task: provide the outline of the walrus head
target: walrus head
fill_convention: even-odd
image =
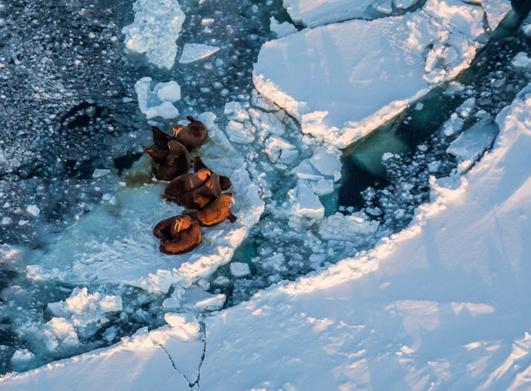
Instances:
[[[194,219],[191,215],[186,214],[182,214],[184,215],[179,216],[173,220],[171,228],[171,233],[172,237],[174,237],[178,234],[188,229],[193,225]]]
[[[172,129],[173,136],[176,137],[186,128],[184,125],[178,125]]]

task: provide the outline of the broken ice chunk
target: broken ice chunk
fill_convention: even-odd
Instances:
[[[137,95],[138,103],[141,112],[145,114],[148,119],[152,119],[157,117],[161,117],[165,119],[171,119],[176,118],[180,113],[172,103],[180,99],[180,87],[176,82],[172,81],[165,83],[157,83],[154,89],[150,88],[153,81],[151,77],[143,77],[135,83],[135,91]]]
[[[230,120],[225,129],[228,138],[232,141],[236,143],[243,144],[248,144],[254,141],[255,137],[247,127],[240,123],[232,120]]]
[[[198,287],[192,287],[187,290],[183,296],[182,301],[183,308],[198,311],[212,311],[221,309],[225,303],[226,297],[224,294],[212,294],[205,291],[205,290]]]
[[[369,221],[361,215],[344,215],[340,213],[337,213],[328,217],[320,223],[319,230],[319,235],[326,240],[340,240],[353,242],[355,243],[365,236],[373,234],[377,230],[379,223],[375,221]]]
[[[317,195],[314,192],[310,185],[305,181],[299,180],[295,188],[289,191],[289,198],[291,199],[293,212],[296,216],[318,220],[323,218],[325,210]]]
[[[214,46],[203,44],[185,43],[179,62],[181,64],[187,64],[206,59],[207,58],[213,55],[221,49]]]
[[[264,149],[265,154],[267,155],[271,162],[275,163],[279,160],[283,163],[288,164],[292,162],[298,156],[298,152],[294,146],[284,139],[280,137],[276,136],[270,136],[266,141],[266,146]]]
[[[457,157],[462,162],[467,163],[459,166],[461,171],[467,170],[481,155],[485,151],[490,148],[498,132],[496,125],[494,123],[484,120],[479,122],[463,132],[447,149],[447,152]]]
[[[287,22],[280,23],[275,17],[271,17],[270,20],[270,30],[275,33],[278,37],[282,37],[287,35],[298,31],[296,27],[292,24]]]
[[[181,9],[177,0],[138,0],[133,4],[134,16],[134,22],[122,29],[122,33],[125,34],[125,45],[129,51],[141,54],[146,54],[148,61],[160,68],[165,68],[170,69],[173,67],[177,51],[177,47],[176,42],[179,36],[185,19],[185,15]]]
[[[531,68],[531,58],[524,52],[519,52],[513,59],[511,62],[512,66],[517,69],[527,70]]]
[[[63,348],[71,348],[76,346],[80,343],[78,337],[72,323],[65,319],[60,317],[52,317],[45,325],[44,330],[42,334],[44,338],[47,350],[52,351]]]
[[[200,325],[196,318],[193,314],[189,313],[166,313],[164,316],[164,320],[172,327],[173,331],[179,334],[175,335],[184,341],[191,341],[195,340],[199,337],[200,329]]]
[[[251,274],[249,266],[245,263],[238,262],[234,262],[230,264],[230,271],[233,276],[237,278],[239,278],[247,276]]]

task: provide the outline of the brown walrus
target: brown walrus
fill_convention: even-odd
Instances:
[[[221,175],[219,175],[219,179],[222,192],[223,191],[228,190],[232,185],[231,181],[228,177]],[[194,168],[194,171],[197,172],[202,169],[208,169],[208,167],[207,167],[199,156],[195,156],[193,164]]]
[[[190,251],[199,245],[202,240],[202,235],[199,223],[190,215],[184,214],[186,215],[175,216],[160,222],[154,229],[154,234],[161,239],[160,251],[166,254],[181,254]]]
[[[165,190],[164,194],[166,198],[179,204],[188,209],[199,209],[204,207],[215,200],[221,195],[222,189],[220,183],[220,177],[207,168],[204,168],[193,174],[185,174],[180,176],[169,183]]]
[[[203,226],[213,226],[219,224],[227,219],[233,223],[238,219],[232,213],[231,208],[233,200],[233,194],[229,193],[221,194],[221,196],[211,203],[202,209],[198,210],[184,212],[192,216]]]
[[[187,117],[189,123],[187,126],[179,125],[173,129],[173,135],[177,140],[183,144],[190,150],[192,150],[204,144],[206,140],[208,135],[208,131],[206,127],[202,122],[198,121],[191,116]]]
[[[154,175],[159,180],[170,181],[183,174],[187,173],[190,167],[190,156],[186,147],[182,144],[175,140],[171,140],[167,143],[168,151],[165,150],[154,147],[155,148],[146,148],[145,152],[149,154],[152,158],[154,163]]]

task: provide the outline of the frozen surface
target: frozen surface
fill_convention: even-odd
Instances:
[[[494,30],[504,18],[511,8],[510,1],[502,0],[481,0],[481,5],[485,11],[488,23],[491,30]]]
[[[531,348],[530,321],[531,290],[528,283],[531,272],[528,262],[531,208],[530,156],[531,138],[531,89],[530,85],[511,106],[500,113],[496,119],[501,131],[493,149],[464,177],[432,182],[432,201],[420,208],[412,224],[405,230],[381,242],[373,251],[343,261],[320,273],[278,286],[255,296],[252,300],[204,319],[204,345],[198,340],[201,329],[190,315],[168,315],[169,327],[130,338],[111,348],[49,365],[37,370],[4,378],[0,382],[0,389],[39,389],[43,383],[54,389],[85,389],[88,385],[108,389],[141,389],[147,386],[161,390],[185,388],[190,374],[200,370],[200,387],[208,390],[227,389],[390,389],[501,389],[522,390],[530,388],[529,361]],[[200,359],[203,348],[206,354],[204,360]]]
[[[284,36],[292,33],[297,32],[297,28],[292,24],[288,22],[279,22],[275,17],[271,17],[270,20],[270,27],[271,31],[275,33],[278,37],[282,37]]]
[[[218,52],[221,48],[204,44],[198,44],[186,43],[183,48],[183,50],[179,60],[179,64],[187,64],[206,59],[211,56]]]
[[[467,67],[480,45],[477,40],[486,32],[483,23],[484,13],[483,8],[453,0],[429,0],[421,10],[407,14],[368,21],[356,20],[307,29],[267,43],[263,46],[254,69],[254,82],[260,92],[293,115],[301,124],[304,132],[323,139],[330,144],[343,148],[367,134],[399,113],[412,101],[429,91],[435,84],[451,79],[461,70]]]
[[[145,54],[149,62],[160,68],[172,69],[177,52],[177,47],[176,42],[179,36],[185,19],[185,15],[182,10],[177,0],[138,0],[133,4],[133,9],[135,14],[133,23],[123,28],[121,33],[125,34],[125,44],[127,49],[132,52],[140,54]]]
[[[102,283],[117,283],[124,282],[141,287],[151,292],[167,292],[172,283],[179,283],[186,287],[211,273],[219,266],[229,261],[233,252],[245,238],[249,230],[258,220],[265,206],[258,194],[257,187],[251,181],[244,162],[214,122],[215,114],[205,113],[198,117],[209,127],[211,142],[201,148],[201,156],[207,165],[217,172],[231,178],[235,197],[234,214],[239,218],[236,223],[225,222],[205,232],[202,244],[193,252],[179,256],[168,256],[158,252],[158,241],[152,234],[153,226],[160,220],[180,213],[181,208],[173,203],[165,202],[161,196],[165,184],[159,183],[132,184],[124,187],[102,204],[83,217],[74,225],[54,240],[43,254],[35,254],[28,261],[27,270],[33,279],[54,278],[73,284]],[[146,159],[130,174],[133,178],[149,176],[150,167]]]

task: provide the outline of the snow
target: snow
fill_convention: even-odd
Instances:
[[[123,28],[122,32],[125,36],[125,44],[127,49],[131,52],[141,54],[145,54],[149,62],[160,68],[172,69],[177,52],[177,47],[176,42],[179,36],[185,19],[185,15],[181,9],[177,0],[136,0],[133,6],[133,9],[135,14],[133,23]]]
[[[250,271],[249,266],[245,263],[238,262],[234,262],[230,264],[230,271],[233,276],[237,278],[245,277],[246,276],[250,275]]]
[[[103,389],[189,389],[184,375],[193,379],[200,367],[200,387],[209,390],[234,389],[414,389],[499,389],[524,390],[530,387],[529,360],[531,350],[530,323],[531,288],[528,283],[531,271],[528,259],[531,230],[531,166],[528,153],[531,147],[531,88],[530,84],[512,104],[496,117],[500,132],[493,149],[463,177],[431,181],[432,201],[420,207],[414,220],[407,229],[384,240],[372,250],[294,282],[285,282],[258,294],[249,301],[204,319],[205,343],[198,341],[198,325],[189,314],[168,315],[169,326],[150,332],[144,331],[110,348],[61,361],[33,371],[4,377],[0,381],[0,389],[38,389],[45,383],[49,388],[77,390],[96,387]],[[452,187],[443,187],[441,183],[453,183]]]
[[[217,53],[220,49],[219,47],[203,44],[186,43],[183,48],[183,50],[179,60],[179,64],[187,64],[195,62],[206,59]]]
[[[185,288],[214,272],[217,267],[229,262],[234,251],[245,239],[250,228],[257,222],[264,209],[264,204],[259,195],[257,186],[251,182],[246,163],[214,122],[216,116],[212,113],[203,113],[197,117],[207,125],[211,142],[201,148],[200,155],[205,163],[215,171],[231,178],[235,198],[233,212],[238,218],[236,223],[225,222],[208,230],[204,235],[202,244],[193,252],[178,256],[168,256],[158,252],[158,241],[152,234],[153,225],[163,219],[180,213],[181,208],[172,203],[166,202],[161,198],[164,183],[150,183],[150,163],[147,157],[138,162],[133,169],[122,178],[128,185],[119,189],[114,195],[116,201],[112,203],[103,203],[81,217],[77,223],[52,239],[50,244],[41,252],[37,252],[27,258],[25,264],[18,265],[33,279],[52,278],[72,284],[84,286],[88,283],[125,283],[140,287],[150,292],[166,293],[174,283]],[[138,178],[144,178],[140,184]]]
[[[409,104],[427,92],[435,85],[453,78],[468,65],[481,45],[479,41],[485,32],[483,22],[483,8],[453,0],[429,0],[421,10],[403,15],[372,20],[353,20],[304,30],[266,43],[261,49],[253,74],[254,83],[259,92],[294,116],[301,124],[303,132],[322,139],[331,145],[342,148],[361,138],[399,113]],[[345,37],[356,37],[355,41]]]
[[[139,107],[142,113],[145,114],[147,119],[152,119],[158,117],[166,119],[173,119],[179,116],[179,110],[172,104],[179,100],[181,96],[179,84],[174,81],[170,81],[165,83],[157,83],[153,89],[151,87],[153,79],[149,77],[143,77],[135,83],[135,91],[137,96]]]

